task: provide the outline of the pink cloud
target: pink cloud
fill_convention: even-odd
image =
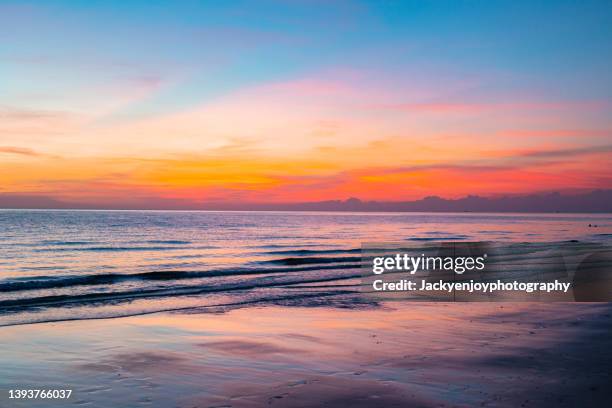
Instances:
[[[452,113],[467,113],[471,114],[492,111],[509,111],[556,110],[599,110],[606,107],[607,103],[600,101],[577,102],[567,101],[562,101],[558,102],[521,102],[499,103],[454,103],[450,102],[430,103],[409,103],[387,104],[372,105],[371,107],[378,110],[383,110],[407,112],[445,114]]]
[[[612,136],[612,129],[552,129],[548,130],[506,130],[498,131],[495,135],[502,137],[518,137],[531,139],[532,138],[572,137],[570,138],[579,137],[608,137]]]

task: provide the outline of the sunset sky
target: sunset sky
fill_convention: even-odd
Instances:
[[[320,1],[195,2],[49,1],[12,3],[0,0],[0,194],[104,205],[108,203],[303,202],[356,197],[366,200],[401,201],[432,195],[455,199],[469,194],[490,196],[550,191],[582,191],[612,187],[612,3],[608,1],[528,1],[486,2],[382,1],[364,2]]]

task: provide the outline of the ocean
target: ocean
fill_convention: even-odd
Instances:
[[[468,213],[340,213],[280,212],[121,211],[49,210],[0,210],[0,326],[43,322],[128,316],[163,311],[203,312],[258,305],[357,307],[366,302],[361,294],[360,245],[371,242],[403,242],[416,245],[428,242],[456,241],[461,242],[482,241],[491,242],[538,256],[544,251],[570,243],[608,245],[612,240],[612,214],[490,214]]]

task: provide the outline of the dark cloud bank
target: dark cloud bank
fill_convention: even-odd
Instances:
[[[63,201],[44,196],[11,194],[0,194],[0,208],[17,209],[118,209],[201,210],[250,210],[269,211],[273,210],[294,211],[361,211],[372,212],[376,211],[393,212],[551,212],[612,213],[612,190],[597,190],[592,192],[577,194],[545,193],[517,196],[484,197],[470,196],[458,199],[446,199],[434,196],[412,201],[393,202],[363,201],[356,198],[302,203],[262,203],[190,201],[163,199],[152,197],[125,199],[118,198],[114,204],[97,205]]]

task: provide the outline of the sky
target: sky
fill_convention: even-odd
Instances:
[[[76,1],[0,2],[0,195],[91,204],[250,202],[289,203],[354,198],[385,201],[413,200],[434,195],[450,199],[471,195],[494,196],[556,191],[569,192],[612,188],[612,3],[608,1],[257,1]]]

